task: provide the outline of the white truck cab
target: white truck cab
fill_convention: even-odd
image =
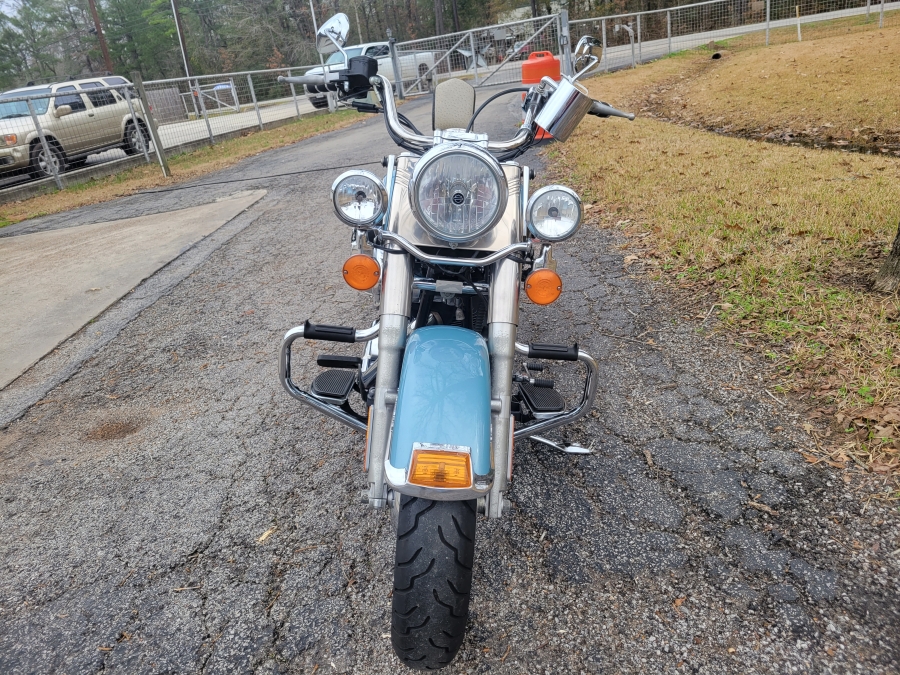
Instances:
[[[423,86],[429,87],[433,75],[429,72],[434,67],[434,54],[430,52],[418,52],[406,53],[400,52],[397,57],[402,79],[406,81],[412,81],[423,77]],[[348,57],[366,56],[376,59],[378,63],[378,73],[385,76],[393,82],[395,78],[394,68],[391,57],[389,43],[385,41],[343,47]],[[340,69],[344,67],[344,56],[339,52],[333,52],[326,61],[324,69],[320,67],[310,69],[303,74],[313,75]],[[312,94],[305,87],[307,96],[314,107],[319,108],[327,108],[327,98],[325,94]]]

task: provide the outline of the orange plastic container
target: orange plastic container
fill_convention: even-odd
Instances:
[[[548,51],[531,52],[529,56],[522,64],[522,84],[527,85],[538,84],[544,76],[548,76],[558,82],[561,80],[561,61]],[[542,139],[553,138],[550,134],[543,129],[539,128],[536,134],[536,139]]]
[[[548,51],[540,51],[538,52],[532,52],[527,59],[522,64],[522,84],[527,85],[538,84],[543,76],[548,76],[558,82],[561,78],[561,61]]]

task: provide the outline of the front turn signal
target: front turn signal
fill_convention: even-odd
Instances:
[[[473,485],[471,459],[469,453],[438,450],[417,449],[413,451],[407,482],[425,487],[446,488],[469,488]]]
[[[374,259],[368,256],[360,254],[354,254],[344,264],[342,270],[344,279],[348,285],[357,290],[368,290],[374,287],[379,281],[381,274],[381,269],[379,263]]]
[[[552,303],[560,297],[562,289],[562,280],[556,272],[548,269],[540,269],[533,272],[526,278],[525,285],[526,294],[531,301],[539,305],[547,305]]]

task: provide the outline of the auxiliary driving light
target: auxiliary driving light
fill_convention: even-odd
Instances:
[[[581,200],[573,190],[566,187],[557,185],[551,185],[537,190],[529,199],[526,209],[526,220],[528,228],[534,236],[542,240],[553,242],[565,240],[575,234],[581,224],[582,216]]]
[[[381,275],[381,269],[379,263],[374,259],[369,256],[358,254],[354,254],[344,264],[342,270],[344,279],[348,285],[357,290],[368,290],[374,287],[380,279]]]
[[[443,450],[430,450],[414,446],[407,482],[425,487],[446,488],[470,488],[473,484],[471,460],[469,453]]]
[[[541,305],[549,305],[555,301],[560,297],[562,289],[562,280],[556,272],[546,268],[534,271],[525,279],[525,287],[526,293],[529,299],[536,304]]]
[[[334,182],[331,189],[334,208],[337,216],[345,223],[355,227],[364,228],[372,226],[384,216],[387,208],[387,195],[384,185],[372,172],[361,170],[353,170],[341,174]]]

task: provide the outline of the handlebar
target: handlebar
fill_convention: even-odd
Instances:
[[[600,117],[620,117],[633,121],[635,117],[634,113],[627,113],[614,108],[603,102],[595,100],[588,114]]]

